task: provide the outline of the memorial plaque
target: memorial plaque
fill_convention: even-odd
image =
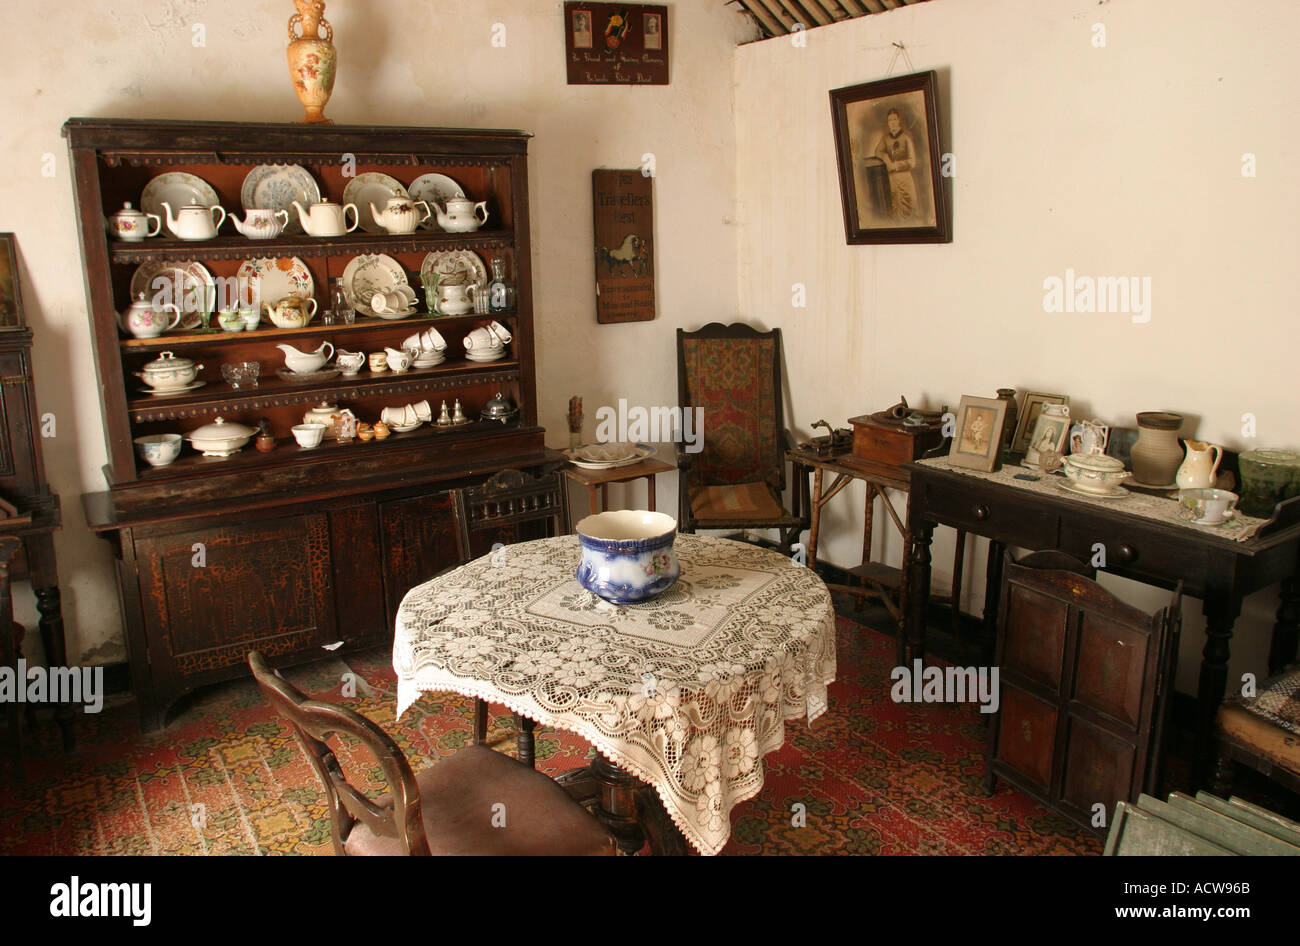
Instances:
[[[669,84],[669,53],[668,10],[667,6],[618,3],[586,3],[579,0],[570,0],[564,4],[568,84]]]
[[[593,175],[593,193],[597,310],[597,322],[608,323],[654,320],[655,314],[652,179],[638,170],[594,170]]]

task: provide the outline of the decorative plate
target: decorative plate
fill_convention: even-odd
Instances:
[[[270,164],[255,166],[245,178],[241,190],[241,202],[245,211],[251,209],[284,210],[290,218],[285,228],[286,233],[300,234],[304,231],[292,201],[296,200],[308,208],[322,200],[319,185],[306,169],[297,165]]]
[[[583,469],[598,470],[610,469],[633,464],[654,455],[655,449],[651,444],[638,443],[634,445],[582,445],[577,448],[570,448],[562,451],[572,464]],[[594,461],[583,459],[575,454],[585,449],[603,446],[634,446],[635,451],[633,455],[617,461]]]
[[[1100,493],[1079,488],[1075,486],[1067,480],[1059,480],[1058,484],[1061,488],[1073,494],[1099,499],[1119,499],[1126,498],[1130,495],[1129,491],[1122,486],[1116,486],[1116,491],[1112,493]]]
[[[285,368],[277,368],[277,376],[286,381],[297,383],[310,383],[328,380],[338,375],[342,369],[336,366],[332,366],[313,372],[295,372]]]
[[[414,180],[408,188],[408,192],[413,199],[427,201],[432,212],[434,201],[444,201],[450,198],[465,198],[465,193],[459,184],[446,175],[432,173],[421,176]],[[439,230],[434,213],[418,226],[422,229]]]
[[[203,386],[208,382],[205,381],[195,381],[183,387],[179,388],[162,390],[151,388],[143,388],[139,389],[141,393],[157,396],[170,396],[182,394],[194,390]]]
[[[151,179],[142,192],[140,203],[141,210],[146,213],[158,215],[166,229],[166,210],[160,205],[165,201],[171,205],[174,217],[187,204],[197,203],[207,208],[220,203],[219,197],[210,184],[195,175],[185,172],[168,172]]]
[[[591,462],[597,462],[610,463],[623,461],[637,455],[637,448],[634,443],[597,443],[581,445],[573,449],[573,454],[577,458]]]
[[[177,330],[190,330],[200,327],[205,317],[210,319],[216,307],[217,295],[215,283],[209,271],[198,261],[149,261],[138,267],[131,280],[130,291],[132,299],[141,293],[156,304],[171,303],[179,307],[182,315]]]
[[[314,297],[314,281],[310,271],[300,258],[274,258],[264,257],[245,260],[237,271],[237,278],[249,280],[252,296],[258,303],[274,304],[289,296],[294,296],[304,300]]]
[[[381,211],[389,199],[395,196],[409,196],[406,190],[401,183],[389,175],[377,172],[366,172],[355,177],[346,185],[343,195],[343,204],[352,203],[356,205],[360,222],[360,228],[370,233],[387,234],[387,230],[376,221],[369,208],[372,201]]]
[[[363,315],[372,317],[376,315],[368,303],[376,292],[389,292],[408,284],[405,272],[401,264],[386,254],[355,256],[347,265],[342,276],[342,284],[346,297],[353,308]]]
[[[374,317],[379,319],[393,321],[406,319],[417,313],[415,307],[407,307],[409,308],[396,312],[373,313]]]
[[[421,276],[435,272],[441,275],[443,284],[452,285],[486,285],[488,279],[486,266],[477,254],[468,250],[452,250],[448,251],[435,251],[427,254],[421,266]]]

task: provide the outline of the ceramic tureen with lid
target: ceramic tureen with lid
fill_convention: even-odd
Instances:
[[[190,432],[187,436],[194,448],[202,452],[204,456],[219,457],[229,457],[237,453],[258,430],[241,424],[228,422],[222,417],[217,417],[214,422]]]

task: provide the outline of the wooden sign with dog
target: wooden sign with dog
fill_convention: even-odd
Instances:
[[[593,189],[597,313],[598,323],[613,323],[654,320],[655,316],[652,178],[643,174],[641,170],[594,170]]]

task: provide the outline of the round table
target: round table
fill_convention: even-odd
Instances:
[[[638,605],[614,606],[582,588],[573,577],[581,556],[577,537],[567,536],[506,546],[409,591],[398,610],[393,656],[398,683],[398,716],[425,691],[452,691],[498,703],[531,720],[580,735],[617,766],[653,788],[674,825],[701,853],[716,854],[729,838],[731,808],[759,792],[763,782],[763,756],[783,745],[785,720],[817,718],[827,707],[827,686],[835,676],[835,617],[827,587],[812,571],[775,552],[729,540],[679,534],[674,548],[683,570],[679,582],[658,598]]]

